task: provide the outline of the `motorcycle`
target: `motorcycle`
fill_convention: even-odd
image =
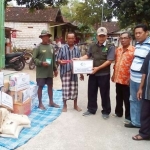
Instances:
[[[26,54],[26,51],[22,52],[19,52],[7,54],[5,56],[5,67],[8,68],[12,68],[16,70],[16,71],[20,71],[24,69],[25,65],[24,55]]]

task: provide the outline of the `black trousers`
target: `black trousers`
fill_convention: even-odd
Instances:
[[[142,100],[141,115],[141,127],[139,131],[140,136],[142,136],[144,138],[150,138],[150,100]]]
[[[115,113],[118,117],[122,117],[123,115],[123,103],[124,101],[125,109],[125,118],[129,120],[131,120],[130,115],[130,103],[129,99],[130,95],[130,89],[128,85],[124,85],[122,84],[116,83],[116,104]]]
[[[100,88],[100,93],[102,101],[102,105],[103,111],[102,109],[102,114],[107,114],[109,115],[111,111],[110,100],[110,74],[108,75],[99,76],[91,75],[89,76],[88,83],[88,111],[94,114],[95,114],[98,108],[97,102],[97,98],[98,88]]]

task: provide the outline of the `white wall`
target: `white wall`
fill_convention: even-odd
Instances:
[[[20,32],[18,31],[16,33],[16,38],[11,38],[13,47],[16,46],[14,47],[21,48],[25,48],[29,49],[34,47],[34,44],[37,44],[41,42],[41,39],[39,37],[40,34],[43,29],[47,30],[49,29],[48,27],[48,23],[17,23],[9,22],[5,22],[5,27],[8,27],[16,29],[16,30],[20,30]]]

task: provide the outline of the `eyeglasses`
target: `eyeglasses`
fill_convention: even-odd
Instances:
[[[126,40],[130,38],[128,37],[121,37],[118,39],[122,40]]]

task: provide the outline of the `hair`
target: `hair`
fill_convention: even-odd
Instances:
[[[69,34],[74,34],[75,38],[76,36],[77,35],[73,32],[68,32],[66,35],[67,38]]]
[[[121,32],[120,36],[124,34],[127,34],[129,38],[132,38],[132,36],[130,32],[126,31],[122,33]]]
[[[146,32],[148,31],[148,29],[147,25],[143,24],[139,24],[135,26],[134,30],[135,32],[135,29],[140,28],[144,29],[142,30]]]

